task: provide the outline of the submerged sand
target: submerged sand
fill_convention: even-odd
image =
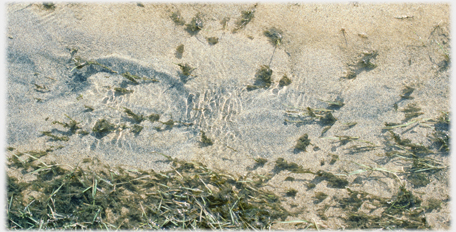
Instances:
[[[7,48],[8,87],[7,144],[19,151],[44,150],[52,146],[64,146],[52,152],[52,160],[58,163],[74,165],[88,157],[95,157],[112,166],[121,165],[137,169],[168,170],[170,165],[160,153],[184,160],[197,160],[212,168],[242,175],[250,171],[269,173],[278,157],[294,162],[315,172],[321,170],[337,174],[345,174],[361,169],[357,163],[402,172],[411,163],[385,159],[386,143],[390,134],[384,130],[385,122],[401,123],[405,115],[400,110],[415,102],[423,114],[413,119],[438,118],[442,111],[448,112],[450,104],[449,24],[450,8],[448,4],[265,4],[109,4],[59,3],[49,9],[42,4],[17,3],[7,5]],[[271,190],[283,194],[289,187],[299,191],[295,198],[288,200],[302,209],[302,218],[313,219],[330,229],[341,228],[338,209],[330,207],[326,212],[327,221],[317,215],[318,207],[332,204],[334,198],[344,196],[348,193],[320,182],[311,190],[305,184],[314,178],[312,174],[299,174],[282,171],[270,180]],[[426,218],[432,229],[448,229],[450,223],[448,173],[447,168],[427,177],[431,183],[419,187],[406,183],[407,188],[424,200],[434,198],[443,201],[441,208],[427,213]],[[380,172],[347,176],[349,187],[389,198],[399,190],[398,181]],[[327,101],[343,100],[344,106],[334,108],[332,113],[337,120],[323,135],[324,125],[317,120],[299,123],[302,118],[291,117],[307,113],[306,108],[328,108]],[[428,146],[433,143],[429,136],[435,128],[417,125],[394,130],[404,138]],[[268,65],[273,72],[271,86],[248,91],[247,86],[255,84],[255,75],[262,65]],[[352,136],[376,145],[374,149],[354,153],[349,147],[364,142],[354,141],[344,145],[330,139],[337,136]],[[177,11],[188,24],[197,15],[203,23],[202,29],[193,35],[169,17]],[[98,137],[92,130],[99,119],[106,119],[118,127],[114,131]],[[143,120],[139,123],[125,112],[125,107],[139,115],[160,114],[160,121]],[[81,130],[90,134],[72,133],[56,121],[69,122],[69,117],[78,122]],[[255,9],[254,18],[235,33],[242,12]],[[304,151],[295,151],[296,140],[307,133],[312,144]],[[449,167],[449,152],[436,152],[428,156]],[[281,42],[275,44],[263,33],[274,28],[280,30]],[[86,65],[78,70],[75,63],[77,57],[110,67],[111,71],[98,65]],[[183,76],[178,64],[188,64],[194,68],[190,77]],[[68,136],[69,141],[56,141],[42,134],[45,130],[59,136]],[[323,192],[331,196],[316,205],[313,198],[316,192]],[[252,170],[256,158],[266,158],[269,162],[263,167]],[[127,72],[142,78],[136,84],[122,76]],[[415,89],[408,99],[401,97],[405,86]],[[202,131],[213,141],[213,145],[202,144],[201,139]],[[293,81],[287,86],[280,86],[279,81],[285,75]],[[116,93],[115,87],[134,91],[126,94]],[[218,43],[212,45],[206,40],[211,37],[218,37]],[[185,47],[182,55],[177,54],[176,49],[181,43]],[[135,124],[143,128],[138,134],[131,131]],[[162,124],[170,120],[176,122],[172,127]],[[343,123],[358,122],[350,129]],[[339,157],[335,163],[329,162],[335,154]],[[283,181],[288,176],[294,177],[296,181]]]

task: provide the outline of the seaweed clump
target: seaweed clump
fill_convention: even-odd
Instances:
[[[405,116],[404,122],[405,121],[407,121],[411,119],[419,116],[423,114],[424,113],[420,112],[421,108],[416,105],[416,103],[410,103],[403,109],[400,111],[404,112]]]
[[[292,197],[294,198],[298,192],[297,190],[293,189],[288,189],[286,192],[286,196],[288,197]]]
[[[148,120],[152,122],[158,121],[160,119],[160,115],[158,114],[153,113],[147,117]]]
[[[270,41],[273,45],[274,46],[279,46],[282,42],[283,35],[282,37],[283,31],[274,27],[270,29],[265,31],[264,32],[263,34],[267,37],[268,37]]]
[[[272,83],[272,74],[273,72],[268,65],[261,65],[260,69],[258,69],[255,75],[255,81],[254,85],[248,85],[247,88],[248,91],[260,88],[269,88]]]
[[[308,145],[309,147],[310,143],[311,145],[310,140],[308,137],[308,134],[305,134],[302,136],[297,140],[297,144],[295,146],[295,150],[302,151],[304,151],[305,152]]]
[[[180,11],[175,11],[177,12],[173,12],[170,17],[176,25],[177,25],[181,26],[185,24],[185,21],[181,15]]]
[[[99,62],[92,60],[84,60],[86,59],[79,57],[81,56],[76,56],[72,58],[72,59],[74,63],[75,67],[74,66],[70,72],[74,70],[75,69],[82,69],[83,67],[90,66],[99,66],[104,69],[108,70],[108,71],[113,73],[117,73],[119,72],[115,71],[108,67],[99,63]]]
[[[328,195],[322,192],[316,192],[314,198],[316,199],[315,203],[318,203],[316,204],[320,203],[328,197]]]
[[[54,10],[56,7],[54,3],[50,2],[44,2],[42,3],[44,8],[49,9],[50,9]]]
[[[339,161],[339,156],[335,154],[330,154],[331,158],[330,162],[328,163],[331,165],[332,165],[337,162],[338,159]]]
[[[236,23],[236,27],[234,28],[232,32],[235,33],[240,30],[244,28],[254,17],[255,9],[252,10],[244,11],[241,12],[241,16]]]
[[[201,131],[201,142],[203,146],[209,146],[213,145],[213,141],[209,138],[206,136],[205,132]]]
[[[119,87],[115,87],[114,89],[116,94],[121,95],[129,94],[134,92],[134,90],[130,90],[125,88]]]
[[[257,158],[255,159],[254,159],[256,163],[256,165],[261,166],[259,167],[263,167],[268,161],[266,158]]]
[[[333,188],[345,188],[349,183],[348,181],[340,177],[338,177],[331,173],[320,170],[316,173],[317,176],[322,178],[328,182],[327,186]]]
[[[256,163],[252,166],[254,167],[248,167],[248,170],[255,170],[259,168],[264,166],[268,161],[266,158],[261,158],[262,157],[258,158],[254,158],[255,162]]]
[[[73,134],[79,129],[81,129],[82,128],[78,126],[79,122],[76,121],[67,115],[64,115],[70,120],[67,124],[66,122],[53,121],[52,124],[59,124],[66,128],[69,128],[69,133]]]
[[[186,25],[186,29],[188,33],[192,35],[196,35],[203,27],[203,22],[198,13],[196,16],[192,18],[192,21],[188,24]]]
[[[314,174],[313,172],[308,169],[304,169],[301,165],[295,164],[297,163],[291,162],[289,163],[282,158],[278,158],[276,161],[276,163],[274,169],[271,171],[276,174],[283,170],[287,170],[293,173],[309,173]]]
[[[146,119],[145,118],[143,115],[139,115],[134,113],[129,109],[125,107],[122,108],[124,108],[124,112],[130,117],[137,123],[141,123],[141,122]]]
[[[58,141],[69,141],[69,137],[64,135],[60,136],[58,136],[51,133],[53,132],[47,131],[43,131],[42,134],[46,136],[51,137],[53,140]]]
[[[403,186],[400,186],[400,188],[397,194],[394,198],[386,212],[396,214],[402,213],[402,211],[412,208],[420,206],[421,202],[421,200],[415,196]]]
[[[131,129],[130,129],[132,133],[137,134],[138,134],[142,131],[143,127],[144,126],[136,125],[137,124],[133,125]]]
[[[332,113],[333,110],[329,109],[319,109],[321,108],[316,109],[308,107],[304,108],[301,108],[293,107],[299,110],[285,110],[287,118],[285,119],[285,122],[300,123],[311,123],[317,120],[318,120],[318,122],[321,126],[325,126],[322,133],[323,134],[333,126],[337,120],[338,119],[334,117]],[[302,119],[300,120],[289,120],[288,118],[297,119]]]
[[[374,69],[378,66],[372,61],[378,56],[378,52],[374,50],[370,50],[372,51],[364,51],[358,55],[356,61],[348,64],[348,68],[344,73],[342,77],[342,78],[347,79],[354,79],[359,74],[363,71],[369,71]]]
[[[450,148],[450,134],[449,130],[450,126],[450,122],[449,113],[447,112],[442,112],[441,116],[437,119],[437,121],[434,125],[435,132],[432,134],[431,139],[438,148],[438,152],[439,151],[449,152]]]
[[[63,168],[58,165],[49,165],[42,162],[35,166],[37,179],[29,182],[22,182],[8,173],[7,178],[8,203],[7,212],[7,229],[61,229],[96,230],[101,229],[126,229],[130,230],[145,229],[167,230],[172,229],[189,229],[196,230],[207,229],[216,230],[220,229],[261,230],[270,228],[273,224],[286,219],[291,214],[281,206],[280,198],[272,192],[260,189],[266,185],[254,176],[247,180],[253,179],[256,184],[241,178],[237,179],[227,174],[210,169],[199,163],[190,163],[171,158],[173,170],[159,173],[152,170],[127,170],[119,167],[114,169],[95,159],[85,159],[84,164],[76,168]],[[36,193],[28,199],[23,197],[30,189]],[[10,160],[9,167],[17,167],[17,162]]]
[[[280,88],[281,87],[290,85],[292,81],[290,81],[292,80],[288,78],[287,75],[285,75],[280,79],[279,84]]]
[[[184,51],[184,46],[185,45],[181,44],[176,48],[176,50],[175,54],[176,58],[181,59],[183,55]]]
[[[138,76],[130,74],[129,72],[126,72],[121,75],[135,84],[139,84],[139,82],[135,79],[141,79]]]
[[[414,99],[412,98],[414,97],[410,96],[413,92],[415,89],[411,87],[407,86],[404,86],[404,88],[402,90],[401,96],[400,94],[401,99]]]
[[[325,112],[321,118],[320,116],[320,121],[323,125],[330,126],[334,125],[337,120],[330,111],[326,112]]]
[[[272,81],[272,74],[273,72],[268,65],[262,65],[258,71],[257,70],[256,77],[258,81],[262,81],[266,87],[269,87],[271,85]]]
[[[193,68],[189,65],[187,63],[185,64],[178,64],[179,68],[180,67],[182,75],[187,76],[191,75],[191,73],[194,69],[195,71],[195,68]]]
[[[397,194],[390,199],[376,196],[362,191],[354,191],[347,189],[349,192],[349,198],[336,199],[339,203],[340,207],[346,211],[346,217],[342,219],[346,222],[346,229],[372,229],[376,228],[391,229],[425,229],[429,227],[423,214],[427,207],[420,207],[421,203],[421,200],[415,196],[403,186],[400,186]],[[380,215],[369,215],[362,211],[360,209],[362,205],[369,205],[374,206],[378,209],[383,209]]]
[[[210,45],[214,45],[218,43],[219,39],[220,38],[214,37],[210,37],[208,38],[207,39],[207,40]]]
[[[98,138],[99,137],[103,137],[107,134],[111,132],[115,129],[115,125],[109,122],[108,120],[104,119],[99,119],[94,126],[92,130]]]

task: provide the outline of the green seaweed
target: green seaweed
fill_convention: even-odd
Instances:
[[[118,73],[119,72],[115,71],[108,67],[99,63],[96,61],[90,60],[86,60],[78,56],[76,56],[72,58],[73,61],[75,66],[70,72],[74,70],[75,69],[81,69],[86,66],[89,66],[94,65],[102,67],[102,68],[107,70],[110,72],[114,73]]]
[[[201,131],[201,143],[205,146],[209,146],[213,145],[213,141],[209,138],[206,135],[204,131]]]
[[[222,26],[222,30],[225,30],[227,26],[229,21],[230,21],[230,18],[228,17],[224,17],[220,22],[220,23]]]
[[[345,105],[342,99],[337,99],[333,101],[328,101],[320,100],[326,103],[331,107],[337,107],[337,109],[338,109],[343,106]]]
[[[255,163],[253,167],[248,169],[251,170],[256,170],[257,168],[264,167],[264,165],[269,161],[265,158],[254,158]]]
[[[289,176],[285,178],[284,181],[293,181],[296,179],[294,178]]]
[[[422,173],[421,173],[412,172],[407,175],[407,179],[413,186],[417,188],[418,187],[424,187],[430,183],[430,181],[427,177],[426,174]]]
[[[297,164],[293,162],[289,162],[289,163],[282,158],[278,158],[275,162],[276,162],[274,169],[271,171],[276,174],[283,170],[287,170],[293,173],[309,173],[314,174],[313,172],[308,169],[304,169],[302,166]]]
[[[159,122],[161,123],[165,125],[166,125],[167,128],[172,129],[175,124],[175,121],[172,119],[167,120],[169,121],[163,122]]]
[[[412,99],[414,98],[410,96],[413,92],[415,89],[411,87],[407,86],[404,86],[403,90],[402,88],[401,96],[400,94],[401,99]]]
[[[357,77],[357,75],[363,71],[369,71],[377,67],[377,63],[376,65],[372,60],[376,58],[378,56],[378,52],[374,50],[370,50],[372,51],[364,51],[359,54],[357,59],[355,62],[349,63],[347,64],[348,68],[343,74],[341,78],[346,79],[353,79]]]
[[[320,108],[315,109],[308,107],[304,108],[296,108],[299,109],[295,111],[287,110],[287,116],[291,117],[300,118],[306,117],[310,117],[310,119],[308,118],[307,119],[308,122],[311,122],[315,120],[318,120],[319,124],[323,126],[329,126],[327,130],[332,127],[337,120],[332,114],[333,110],[329,109],[318,109]],[[294,121],[297,122],[307,122],[305,121]]]
[[[427,205],[425,207],[426,211],[429,212],[433,210],[437,210],[442,208],[441,207],[442,201],[432,197],[428,199],[427,200]]]
[[[424,229],[429,228],[424,217],[422,217],[424,208],[420,207],[421,201],[420,199],[412,195],[410,191],[406,190],[404,186],[400,186],[399,190],[391,199],[380,197],[361,191],[354,191],[348,188],[349,197],[340,199],[336,199],[339,203],[340,207],[346,212],[346,216],[342,219],[347,223],[346,228],[351,229],[370,229],[374,228],[387,229]],[[376,207],[375,209],[382,209],[380,216],[367,214],[361,210],[361,205],[370,205]]]
[[[125,88],[117,87],[114,88],[116,94],[122,95],[127,94],[133,93],[134,91],[135,90],[130,90]]]
[[[259,81],[263,82],[266,87],[268,87],[271,85],[272,81],[272,74],[273,72],[268,65],[263,65],[257,70],[256,77],[257,81]]]
[[[289,189],[287,190],[285,195],[288,197],[292,197],[294,198],[298,192],[297,190],[293,189]]]
[[[193,17],[190,23],[186,25],[186,29],[189,34],[194,35],[198,33],[203,27],[203,22],[201,18],[199,13],[194,17]]]
[[[109,122],[108,120],[104,119],[99,119],[96,123],[92,129],[92,130],[97,136],[102,137],[116,129],[115,125]]]
[[[303,151],[305,152],[308,145],[309,147],[310,143],[311,145],[310,140],[308,137],[308,134],[305,134],[303,135],[297,140],[297,144],[295,146],[295,150]]]
[[[58,136],[51,133],[53,132],[47,131],[43,131],[42,134],[52,138],[53,140],[58,141],[69,141],[69,137],[64,135],[62,136]]]
[[[349,183],[349,182],[341,177],[338,177],[331,173],[322,170],[318,170],[316,174],[317,176],[322,178],[328,182],[327,186],[333,188],[345,188]]]
[[[192,71],[193,71],[197,68],[192,68],[191,66],[186,63],[187,64],[176,64],[180,67],[182,75],[187,76],[191,75]]]
[[[346,130],[351,128],[355,126],[356,124],[357,126],[357,122],[349,122],[347,123],[342,123],[344,126],[344,128],[342,129]]]
[[[142,131],[143,127],[144,126],[136,125],[137,124],[133,125],[131,129],[130,129],[132,133],[137,134],[138,134]]]
[[[308,190],[312,189],[316,187],[316,184],[314,183],[308,183],[306,184],[307,190]]]
[[[250,23],[253,18],[254,18],[255,8],[251,10],[243,11],[241,12],[241,16],[236,22],[236,26],[233,30],[233,33],[235,33],[240,30],[246,27],[247,24]],[[256,5],[255,6],[256,8]]]
[[[341,78],[346,79],[355,79],[358,74],[353,70],[351,69],[349,69],[345,71],[341,77]]]
[[[181,59],[183,55],[184,51],[184,44],[180,44],[176,49],[176,53],[175,54],[176,58]]]
[[[269,161],[265,158],[256,158],[254,159],[256,163],[262,166],[264,166],[264,164],[265,164]]]
[[[86,105],[83,106],[86,108],[85,112],[90,112],[94,111],[94,108],[90,106]]]
[[[283,31],[274,27],[273,27],[268,30],[264,31],[263,33],[270,41],[275,47],[280,45],[282,42],[283,35],[282,37]]]
[[[386,211],[386,212],[396,214],[400,213],[403,211],[411,208],[420,206],[421,202],[421,200],[415,196],[403,186],[400,186],[398,193],[394,196],[394,200],[388,204],[390,205]]]
[[[339,159],[339,156],[334,154],[330,154],[331,158],[330,162],[328,163],[331,165],[335,164]]]
[[[431,140],[437,145],[438,149],[438,151],[442,151],[449,152],[450,150],[450,136],[448,131],[435,131],[432,135]]]
[[[159,121],[160,117],[160,116],[159,114],[155,114],[153,113],[147,117],[148,120],[152,122]]]
[[[261,65],[259,69],[257,71],[255,75],[255,81],[254,85],[247,85],[247,90],[250,91],[255,89],[264,88],[268,88],[272,83],[272,74],[273,72],[268,65]]]
[[[249,92],[250,91],[261,88],[260,86],[252,85],[247,85],[246,88]]]
[[[86,131],[81,130],[77,132],[79,134],[83,136],[89,135],[90,133]]]
[[[316,200],[315,204],[316,202],[316,204],[320,203],[328,197],[328,195],[322,192],[316,192],[314,197]]]
[[[287,75],[284,75],[279,81],[279,86],[281,87],[290,85],[292,81],[290,81],[292,80],[288,78]]]
[[[56,7],[54,3],[50,2],[43,2],[42,4],[44,8],[49,9],[47,10],[51,9],[54,10]]]
[[[35,84],[35,89],[34,89],[35,91],[43,93],[51,91],[43,84],[44,85],[39,85],[35,83],[34,86]]]
[[[128,72],[126,72],[121,75],[135,84],[139,84],[139,82],[135,79],[140,79],[140,77],[133,75]]]
[[[388,132],[390,133],[391,137],[396,144],[400,145],[400,147],[405,147],[411,152],[415,154],[419,154],[422,153],[427,154],[432,153],[429,148],[421,144],[417,144],[411,143],[411,140],[409,139],[401,139],[399,135],[390,130]]]
[[[143,115],[139,115],[134,113],[129,109],[125,107],[122,108],[124,108],[124,112],[137,123],[141,123],[141,122],[146,119],[145,118]]]
[[[52,124],[59,124],[66,128],[69,128],[69,132],[72,134],[73,134],[79,129],[83,129],[77,125],[80,123],[76,121],[67,115],[65,113],[65,115],[70,121],[69,123],[56,121],[53,121]]]
[[[405,117],[404,121],[407,121],[411,119],[419,116],[425,113],[419,112],[422,109],[415,104],[417,103],[410,103],[404,109],[400,110],[405,113]]]
[[[332,114],[331,112],[325,112],[321,118],[320,116],[320,122],[324,125],[330,126],[334,125],[334,124],[337,120]]]
[[[181,15],[180,11],[175,11],[177,12],[173,12],[170,16],[170,17],[176,25],[177,25],[181,26],[185,24],[185,21]]]
[[[359,64],[361,67],[366,69],[369,70],[376,68],[377,66],[376,64],[372,62],[372,59],[376,59],[374,58],[378,55],[377,51],[373,50],[374,51],[364,51],[361,58],[358,62],[358,66]]]
[[[218,43],[219,39],[218,37],[208,37],[207,40],[210,45],[214,45]]]

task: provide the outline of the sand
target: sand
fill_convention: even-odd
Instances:
[[[216,4],[58,3],[47,9],[43,4],[15,3],[7,5],[7,68],[8,72],[7,115],[7,145],[21,151],[46,149],[51,146],[65,146],[52,153],[54,162],[74,165],[88,157],[96,157],[113,166],[121,165],[138,169],[168,170],[169,166],[159,152],[178,159],[200,161],[212,168],[242,175],[251,170],[256,158],[265,158],[271,161],[254,172],[269,173],[276,159],[280,157],[316,171],[321,169],[332,173],[345,174],[361,168],[355,162],[400,172],[407,164],[385,161],[383,148],[388,134],[383,129],[385,122],[401,122],[405,114],[394,109],[395,102],[399,110],[414,102],[423,112],[419,119],[436,118],[450,107],[450,67],[445,53],[450,50],[449,4],[372,4],[352,3],[330,4]],[[321,183],[309,191],[304,184],[314,178],[311,174],[292,174],[282,171],[269,182],[275,192],[282,193],[288,188],[299,190],[296,198],[289,200],[302,207],[304,218],[313,218],[328,228],[341,228],[336,209],[327,210],[328,221],[319,219],[316,209],[347,193]],[[450,224],[448,174],[447,169],[429,177],[430,183],[417,189],[408,182],[407,187],[424,199],[432,197],[444,201],[441,209],[427,213],[426,218],[433,229],[448,229]],[[391,196],[399,189],[396,180],[378,172],[348,176],[350,187],[385,197]],[[323,126],[317,122],[297,123],[286,112],[298,108],[327,108],[328,102],[342,99],[345,105],[332,112],[337,122],[322,135]],[[328,137],[351,136],[379,145],[377,149],[364,152],[350,152],[347,148],[354,144],[342,145]],[[397,131],[414,143],[433,144],[428,136],[433,130],[420,125]],[[248,91],[246,86],[255,84],[255,74],[262,65],[269,65],[273,73],[271,87]],[[178,10],[187,24],[197,15],[203,22],[202,30],[193,35],[171,20],[170,15]],[[97,121],[103,118],[120,127],[104,136],[96,136],[92,129]],[[53,121],[68,122],[67,114],[89,135],[68,134],[68,129]],[[160,121],[145,120],[138,124],[124,112],[124,106],[139,115],[161,114]],[[254,18],[244,27],[233,33],[242,11],[255,9]],[[312,144],[302,153],[294,149],[296,142],[303,134],[308,134]],[[263,32],[273,28],[281,30],[282,40],[274,45]],[[75,57],[98,62],[117,72],[95,65],[75,68]],[[324,192],[331,196],[315,207],[312,199],[316,192]],[[181,76],[178,64],[188,64],[194,68],[190,77]],[[69,136],[69,141],[52,141],[43,131]],[[413,99],[400,99],[404,86],[414,87]],[[432,153],[432,157],[449,166],[448,153]],[[144,78],[135,84],[121,75],[126,72]],[[213,141],[213,145],[206,146],[200,142],[202,130]],[[293,82],[287,86],[280,86],[279,81],[286,74]],[[116,93],[115,86],[134,91],[127,94]],[[131,132],[132,125],[142,125],[142,131],[136,134]],[[176,48],[183,43],[183,56],[176,55]],[[210,37],[218,37],[218,43],[212,45],[206,40]],[[172,128],[163,124],[171,119],[177,123]],[[288,175],[301,181],[283,182]],[[339,156],[337,162],[330,164],[331,154]],[[355,78],[346,78],[351,69],[357,74]],[[343,123],[358,122],[347,130]],[[230,18],[225,27],[221,22],[226,17]]]

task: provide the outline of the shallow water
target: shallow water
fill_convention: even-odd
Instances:
[[[198,160],[211,167],[242,175],[249,171],[257,157],[273,161],[280,157],[316,171],[323,170],[337,174],[345,174],[360,169],[354,162],[399,171],[409,164],[383,161],[388,134],[383,129],[385,122],[400,122],[405,118],[402,109],[415,102],[423,113],[418,119],[437,118],[441,111],[449,111],[449,66],[446,62],[445,51],[449,51],[449,5],[403,4],[396,5],[352,4],[257,4],[254,19],[236,33],[231,32],[243,10],[253,9],[253,5],[170,4],[138,6],[134,4],[75,4],[63,3],[50,10],[39,4],[8,4],[8,89],[7,144],[20,150],[37,150],[60,145],[65,147],[53,152],[56,162],[76,164],[86,157],[97,157],[111,165],[123,165],[140,169],[169,170],[169,165],[159,153],[185,160]],[[283,182],[289,174],[305,182],[313,180],[310,174],[291,174],[281,172],[270,181],[279,193],[291,186],[299,191],[294,201],[306,208],[314,204],[309,200],[315,192],[324,191],[334,198],[344,193],[322,184],[308,191],[301,181]],[[399,187],[393,178],[381,179],[382,173],[374,173],[372,177],[351,175],[347,177],[352,187],[382,196],[391,196]],[[430,184],[418,188],[408,187],[422,194],[424,200],[431,194],[441,200],[448,199],[447,171],[429,176]],[[344,106],[331,108],[337,121],[323,134],[326,125],[317,119],[306,116],[306,107],[330,109],[326,101],[343,100]],[[169,14],[179,10],[188,23],[199,11],[204,22],[203,30],[192,36],[169,18]],[[413,142],[430,146],[434,143],[428,138],[433,129],[417,125],[395,130]],[[249,91],[246,86],[255,84],[255,75],[262,65],[269,65],[272,71],[272,86]],[[99,137],[92,129],[97,121],[104,118],[117,126],[116,130]],[[430,220],[434,228],[448,228],[449,212],[447,206],[435,214],[441,218]],[[283,40],[276,48],[263,33],[273,27],[283,30]],[[138,115],[160,114],[160,121],[144,120],[138,123],[125,113],[124,106]],[[70,122],[66,115],[78,122],[81,130],[90,134],[69,133],[68,129],[52,122]],[[305,152],[295,150],[296,140],[307,133],[312,143]],[[117,74],[96,64],[74,69],[76,56],[105,65]],[[360,152],[348,149],[353,145],[366,145],[361,140],[376,144],[375,148]],[[414,87],[413,99],[400,98],[404,85]],[[69,141],[53,141],[41,132],[50,131],[56,135],[69,137]],[[333,140],[336,136],[350,136],[360,138],[345,145]],[[182,75],[178,65],[186,63],[195,69],[189,77]],[[448,164],[448,153],[437,152],[429,156]],[[145,79],[136,84],[121,75],[127,72]],[[286,74],[293,82],[288,86],[279,86],[279,80]],[[202,131],[214,142],[206,147],[201,141]],[[186,47],[181,58],[176,57],[175,50],[181,43]],[[209,45],[205,39],[212,36],[220,37],[217,44]],[[272,167],[271,162],[255,171],[269,173]],[[115,86],[134,91],[127,94],[116,93]],[[342,78],[350,69],[357,74],[353,79]],[[332,228],[337,228],[337,218],[325,222]],[[137,134],[130,131],[135,124],[144,128]],[[225,17],[231,18],[224,30],[220,21]],[[315,211],[308,209],[303,216],[315,216]],[[338,155],[338,161],[329,165],[332,155]],[[405,14],[415,17],[400,19],[394,17]],[[162,124],[170,120],[176,122],[172,127]],[[358,122],[349,129],[343,123]],[[331,196],[326,203],[331,204]]]

